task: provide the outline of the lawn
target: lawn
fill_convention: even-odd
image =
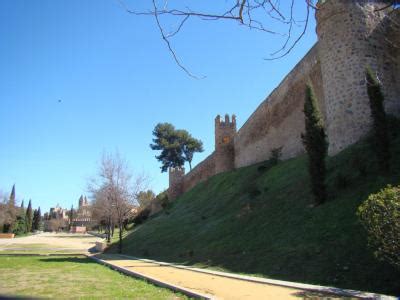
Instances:
[[[46,297],[60,299],[133,299],[187,299],[187,298],[163,288],[159,288],[142,280],[135,279],[119,273],[97,263],[84,256],[12,256],[0,255],[0,296],[11,295],[15,296]]]

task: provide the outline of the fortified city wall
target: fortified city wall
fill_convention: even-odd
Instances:
[[[400,18],[399,8],[388,16],[385,10],[378,10],[388,2],[373,0],[325,0],[318,3],[319,9],[316,14],[318,41],[313,47],[276,88],[259,106],[240,129],[236,133],[236,116],[225,116],[225,120],[221,121],[218,115],[215,121],[215,151],[186,175],[184,169],[170,169],[169,199],[173,199],[215,174],[254,164],[269,159],[272,149],[282,147],[282,158],[287,159],[304,153],[300,136],[304,129],[304,116],[303,109],[306,82],[312,83],[324,120],[329,142],[329,155],[334,155],[363,137],[371,127],[369,101],[366,90],[365,69],[368,65],[375,71],[382,84],[385,97],[385,108],[388,113],[400,116]]]

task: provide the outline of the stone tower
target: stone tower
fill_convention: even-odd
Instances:
[[[183,193],[183,181],[185,174],[185,169],[182,167],[176,167],[174,168],[170,168],[169,171],[169,183],[168,196],[169,200],[173,200],[179,196]]]
[[[78,208],[81,208],[83,206],[84,200],[83,195],[81,195],[78,202]]]
[[[387,5],[387,1],[367,0],[319,0],[319,9],[316,14],[317,21],[318,51],[321,64],[325,103],[326,127],[329,140],[329,154],[334,154],[360,139],[371,127],[371,122],[369,103],[366,87],[365,74],[365,69],[368,65],[376,72],[384,88],[385,100],[385,107],[388,112],[398,115],[400,114],[400,102],[395,95],[400,93],[400,79],[396,75],[399,71],[399,50],[389,50],[385,39],[390,33],[386,11],[376,11],[376,9]],[[400,34],[395,35],[398,42]],[[396,17],[398,19],[399,14],[395,13]]]
[[[219,115],[215,118],[215,173],[217,174],[222,172],[229,171],[234,169],[234,139],[236,132],[236,116],[232,115],[231,122],[227,113],[223,122]]]

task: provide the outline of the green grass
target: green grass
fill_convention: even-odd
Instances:
[[[355,213],[358,207],[370,193],[376,192],[389,183],[400,184],[400,137],[395,134],[400,131],[398,125],[393,125],[391,173],[386,176],[379,175],[376,159],[369,142],[363,141],[328,159],[329,174],[327,181],[330,198],[328,202],[315,208],[311,208],[312,199],[307,171],[307,160],[305,156],[282,162],[271,168],[260,164],[217,175],[183,195],[165,210],[138,227],[125,238],[123,252],[130,255],[256,275],[271,278],[393,294],[400,294],[400,272],[387,264],[376,260],[368,246],[366,234]],[[115,251],[116,247],[111,247],[110,252]]]
[[[141,280],[134,279],[119,273],[97,263],[83,256],[54,256],[50,257],[38,256],[0,256],[0,295],[26,296],[33,297],[42,297],[58,299],[187,299],[183,296],[172,292],[166,289],[156,287]]]
[[[115,244],[114,243],[118,244],[119,240],[119,228],[115,228],[114,230],[114,234],[111,238],[111,244]],[[122,235],[123,239],[132,232],[132,226],[133,225],[129,224],[127,230],[123,230],[123,234]]]
[[[25,237],[33,235],[34,234],[30,232],[28,233],[24,233],[16,234],[14,238],[18,238]]]

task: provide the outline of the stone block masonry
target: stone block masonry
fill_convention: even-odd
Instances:
[[[387,1],[369,0],[327,0],[318,2],[319,8],[316,13],[318,41],[305,56],[253,113],[237,133],[236,128],[236,117],[226,115],[223,121],[218,115],[215,121],[215,151],[186,175],[182,169],[170,171],[169,198],[173,199],[192,188],[198,183],[216,174],[261,162],[270,158],[271,150],[282,147],[282,158],[287,159],[305,153],[300,137],[304,129],[304,116],[303,109],[306,83],[312,83],[324,120],[329,142],[329,155],[334,155],[363,137],[369,130],[372,124],[365,80],[365,70],[368,65],[375,71],[382,84],[385,97],[385,110],[390,114],[400,117],[400,9],[394,10],[389,14],[381,8],[387,5]]]
[[[321,110],[324,111],[324,96],[322,88],[320,64],[318,60],[318,51],[315,45],[308,53],[284,79],[281,83],[260,105],[245,123],[238,133],[235,137],[234,147],[235,153],[235,168],[251,165],[269,159],[271,151],[275,148],[282,147],[282,158],[285,159],[296,156],[304,152],[300,137],[301,133],[304,132],[304,116],[303,109],[305,94],[305,86],[307,82],[311,82],[313,86],[320,103]]]
[[[329,138],[329,153],[334,154],[342,150],[349,145],[354,143],[368,131],[371,126],[370,110],[366,87],[365,74],[365,66],[370,66],[377,74],[384,88],[387,111],[399,116],[399,88],[398,67],[399,62],[398,57],[400,33],[397,29],[397,37],[393,36],[392,41],[388,40],[391,30],[400,19],[398,14],[387,15],[386,11],[379,11],[379,8],[386,6],[388,1],[372,1],[360,0],[356,1],[340,0],[330,0],[321,5],[317,13],[318,55],[321,62],[321,70],[325,103],[325,112],[327,133]]]

